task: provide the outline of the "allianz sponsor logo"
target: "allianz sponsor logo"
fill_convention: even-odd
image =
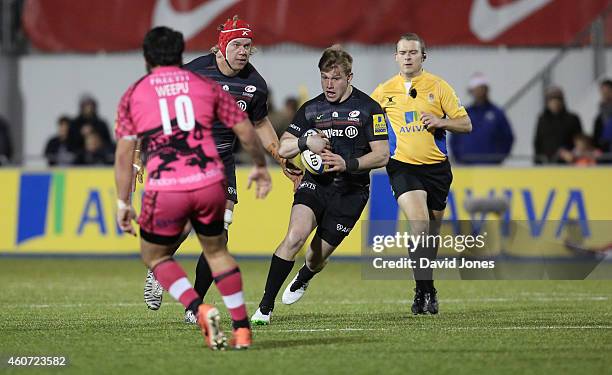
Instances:
[[[358,134],[358,129],[353,126],[349,126],[344,129],[326,129],[322,130],[328,138],[337,137],[341,137],[345,136],[349,138],[355,138]]]
[[[344,136],[344,129],[324,129],[323,132],[328,138],[335,137],[340,137]]]

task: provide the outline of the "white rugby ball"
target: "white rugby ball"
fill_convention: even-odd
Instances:
[[[324,173],[328,168],[328,167],[323,164],[323,161],[321,156],[307,149],[301,153],[301,159],[303,167],[311,173],[317,175]],[[317,129],[309,129],[302,135],[305,137],[316,134],[321,131]]]
[[[323,163],[321,156],[309,150],[305,150],[305,151],[301,153],[301,157],[302,163],[306,170],[307,170],[311,173],[316,175],[324,173],[326,169],[326,167]]]

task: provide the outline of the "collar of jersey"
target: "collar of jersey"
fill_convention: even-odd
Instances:
[[[152,69],[151,68],[151,73],[160,72],[170,71],[175,70],[182,69],[178,66],[173,65],[171,66],[158,66]]]
[[[400,78],[402,84],[402,86],[404,82],[412,82],[412,87],[414,87],[414,84],[423,79],[423,78],[428,72],[424,69],[422,69],[421,74],[420,74],[408,81],[402,76],[401,77],[401,73],[398,73],[398,77]]]

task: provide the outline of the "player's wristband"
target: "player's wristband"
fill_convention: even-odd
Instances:
[[[358,170],[359,168],[359,163],[358,159],[354,158],[347,160],[345,160],[346,166],[346,170],[349,172],[354,172]]]
[[[120,199],[117,199],[117,207],[119,210],[126,209],[130,207],[130,205],[124,201]]]
[[[307,138],[309,137],[300,137],[298,140],[298,147],[301,153],[308,149],[307,142]]]

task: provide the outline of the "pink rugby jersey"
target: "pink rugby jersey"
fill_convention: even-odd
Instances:
[[[246,119],[246,114],[240,110],[235,100],[214,81],[178,67],[158,67],[135,83],[125,92],[119,104],[115,132],[116,138],[142,139],[142,151],[146,156],[147,179],[145,189],[155,191],[182,191],[198,189],[225,179],[223,165],[217,151],[212,134],[212,124],[217,118],[229,128]]]

